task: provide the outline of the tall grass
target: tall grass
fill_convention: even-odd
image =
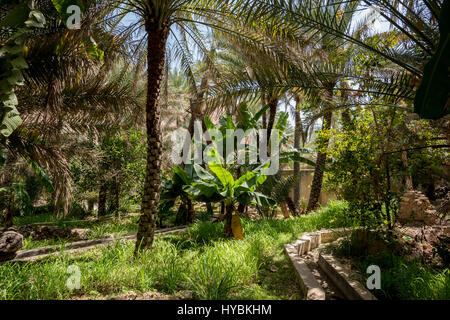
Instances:
[[[298,298],[295,275],[283,253],[283,245],[298,238],[302,233],[322,228],[343,226],[344,222],[340,218],[336,219],[347,208],[345,203],[336,201],[312,215],[288,220],[265,220],[257,221],[243,220],[245,239],[241,241],[223,238],[223,223],[196,222],[184,234],[158,236],[152,249],[135,258],[133,254],[134,242],[130,241],[117,242],[110,246],[97,248],[84,253],[74,254],[65,253],[33,263],[7,263],[0,266],[0,299],[66,299],[72,296],[101,295],[108,296],[131,290],[136,292],[157,291],[169,294],[179,294],[188,291],[197,299],[279,299]],[[69,265],[76,265],[81,273],[81,289],[71,291],[66,287],[66,280],[71,276],[67,272]]]
[[[350,238],[342,241],[337,245],[331,248],[334,254],[338,256],[350,257],[353,263],[365,280],[369,276],[366,272],[368,265],[376,265],[380,267],[381,275],[381,289],[376,289],[372,291],[377,298],[383,300],[397,300],[401,299],[414,300],[450,300],[450,270],[447,268],[440,268],[422,264],[418,258],[412,260],[406,257],[400,256],[387,251],[378,252],[376,256],[367,252],[356,243],[354,238]]]

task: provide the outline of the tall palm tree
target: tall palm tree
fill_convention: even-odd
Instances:
[[[226,5],[228,1],[198,0],[191,1],[185,0],[131,0],[121,1],[113,0],[122,16],[132,12],[138,16],[140,20],[129,27],[134,30],[144,29],[147,52],[147,98],[145,111],[146,115],[147,147],[147,156],[146,175],[135,251],[136,255],[140,250],[148,249],[152,246],[160,196],[162,143],[160,123],[161,115],[159,104],[162,83],[165,67],[166,53],[169,36],[174,35],[174,44],[182,43],[186,39],[176,37],[176,27],[183,31],[181,35],[187,34],[197,46],[203,48],[196,25],[198,23],[214,28],[214,23],[207,21],[207,17],[217,12]],[[182,66],[189,65],[189,54],[184,54],[186,48],[182,44],[177,47],[182,53]]]
[[[24,71],[25,85],[16,89],[18,100],[17,107],[24,121],[6,138],[0,138],[0,146],[8,151],[7,159],[20,159],[38,170],[45,170],[53,179],[53,198],[56,214],[61,210],[63,214],[67,214],[71,190],[70,159],[76,155],[96,154],[84,149],[84,142],[91,136],[96,136],[101,131],[116,123],[123,121],[130,107],[137,104],[137,96],[132,89],[132,84],[122,76],[111,76],[110,70],[119,57],[124,56],[126,36],[117,34],[112,30],[108,30],[99,22],[109,9],[95,7],[95,1],[87,3],[82,29],[68,31],[60,20],[55,8],[49,5],[44,11],[48,25],[26,41],[27,49],[24,55],[28,68]],[[8,175],[8,171],[2,171],[3,175]],[[38,4],[45,7],[45,1]],[[2,179],[7,182],[12,179]]]

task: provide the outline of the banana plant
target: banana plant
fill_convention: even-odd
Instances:
[[[223,202],[226,208],[225,221],[225,236],[230,237],[232,236],[237,239],[243,239],[243,231],[239,216],[235,212],[235,206],[237,203],[247,205],[252,204],[262,206],[272,206],[276,204],[274,200],[256,191],[257,187],[264,183],[267,177],[262,170],[267,167],[269,163],[264,164],[251,171],[250,170],[235,180],[232,173],[222,166],[222,160],[214,147],[207,151],[210,160],[208,164],[209,171],[199,165],[194,164],[193,167],[197,177],[192,184],[183,186],[183,189],[195,200],[205,202]]]
[[[162,190],[160,196],[161,201],[158,208],[158,216],[160,220],[160,226],[162,223],[162,218],[168,215],[170,211],[175,204],[177,200],[182,200],[178,210],[175,222],[179,224],[192,222],[195,214],[190,196],[183,188],[184,186],[192,184],[197,176],[191,164],[187,164],[184,169],[178,166],[173,169],[173,176],[169,179],[165,178],[162,182]]]

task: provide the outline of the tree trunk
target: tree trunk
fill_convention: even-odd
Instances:
[[[106,214],[106,208],[107,192],[108,188],[106,182],[104,178],[101,178],[100,183],[98,201],[98,214],[97,214],[99,217],[107,215]]]
[[[209,202],[207,202],[206,205],[208,215],[212,217],[214,213],[214,209],[213,205]]]
[[[318,152],[312,184],[307,209],[306,211],[307,213],[317,208],[321,192],[322,187],[323,177],[326,160],[326,156],[327,156],[326,152]],[[332,116],[332,112],[327,112],[324,117],[324,121],[323,128],[325,131],[330,129],[331,120]],[[323,142],[322,148],[326,149],[328,145],[328,139],[326,139]]]
[[[13,218],[15,210],[14,199],[14,194],[13,189],[9,190],[7,198],[8,204],[3,216],[2,225],[3,226],[7,228],[13,226]]]
[[[287,207],[286,202],[282,202],[280,205],[282,213],[285,219],[286,217],[286,219],[290,218],[290,217]]]
[[[229,204],[227,205],[226,206],[225,228],[225,237],[231,237],[233,236],[232,227],[232,217],[234,209],[234,205],[232,204]]]
[[[385,201],[386,219],[388,222],[388,228],[391,230],[393,227],[393,225],[390,212],[391,196],[391,184],[390,173],[389,160],[389,156],[387,153],[385,156],[386,180],[386,188]]]
[[[120,174],[117,174],[115,178],[114,193],[115,191],[114,198],[114,208],[115,214],[117,218],[120,217],[120,188],[121,190],[120,181]]]
[[[267,129],[267,112],[264,112],[262,115],[262,127],[263,129]],[[266,97],[264,93],[262,93],[261,96],[262,107],[265,107],[267,103],[266,101]]]
[[[14,192],[12,188],[13,180],[13,166],[15,162],[16,158],[12,153],[9,153],[5,164],[2,171],[0,171],[1,174],[0,187],[4,187],[8,188],[6,191],[0,192],[0,195],[2,195],[6,204],[7,204],[4,209],[2,218],[1,225],[7,228],[13,226],[13,218],[15,210],[14,196]]]
[[[88,210],[91,214],[94,208],[94,200],[91,198],[89,198],[87,202],[88,202]]]
[[[299,147],[300,149],[300,139],[301,141],[303,131],[301,118],[299,105],[300,99],[297,95],[295,98],[296,103],[295,118],[294,144],[294,148],[298,149]],[[299,202],[301,189],[300,191],[301,184],[300,167],[300,163],[296,162],[294,162],[294,172],[293,170],[294,176],[295,176],[299,177],[297,182],[294,187],[294,194],[293,201],[296,206]]]
[[[269,111],[269,117],[267,127],[267,141],[269,141],[270,140],[271,132],[273,128],[275,120],[278,103],[278,99],[276,98],[271,98],[269,101],[269,106],[270,104]]]
[[[320,149],[325,150],[324,152],[318,152],[314,174],[308,204],[306,212],[309,212],[317,208],[321,192],[324,172],[326,160],[327,155],[326,150],[328,147],[329,139],[325,138],[320,144]],[[332,115],[332,111],[329,111],[324,114],[323,121],[322,130],[329,130],[331,127]],[[333,96],[333,89],[335,85],[334,83],[329,83],[326,85],[327,89],[327,98],[329,104]]]
[[[207,88],[208,83],[208,79],[206,76],[202,76],[201,82],[199,90],[196,94],[195,99],[191,99],[190,102],[190,108],[191,118],[190,120],[188,129],[191,136],[192,138],[194,135],[194,125],[195,121],[202,121],[202,127],[207,127],[203,125],[203,116],[204,94]]]
[[[186,203],[187,205],[187,210],[186,215],[187,213],[186,222],[189,224],[193,222],[195,218],[195,212],[193,204],[191,199],[188,198]]]
[[[183,200],[182,200],[179,206],[175,220],[175,224],[178,225],[182,225],[186,224],[187,209],[187,205],[185,201]]]
[[[146,175],[141,210],[141,215],[139,221],[135,251],[136,255],[140,250],[146,250],[152,247],[158,211],[158,205],[160,196],[161,168],[160,169],[162,151],[160,121],[160,116],[159,101],[162,77],[164,70],[166,43],[169,32],[169,25],[165,24],[159,26],[157,21],[153,21],[151,17],[147,17],[145,24],[148,44],[147,51],[148,52],[147,59],[148,68],[147,73],[147,86],[146,119],[147,142]]]
[[[289,195],[287,195],[285,201],[289,209],[294,216],[299,216],[299,212],[297,207],[297,203],[294,203],[294,202]]]
[[[406,174],[405,179],[405,183],[406,189],[410,191],[414,189],[412,179],[410,175],[408,174]],[[407,170],[408,166],[407,155],[407,151],[402,151],[401,156],[404,169]]]

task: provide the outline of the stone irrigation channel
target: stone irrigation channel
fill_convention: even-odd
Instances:
[[[289,258],[295,270],[298,280],[303,298],[307,300],[376,300],[372,293],[368,290],[359,282],[355,280],[354,273],[346,266],[341,263],[331,255],[321,253],[318,249],[321,244],[332,242],[343,236],[348,234],[353,230],[337,229],[331,229],[308,233],[304,234],[301,238],[291,243],[285,245],[285,252]]]
[[[109,245],[113,243],[117,240],[129,240],[136,239],[136,234],[124,235],[126,236],[115,237],[111,236],[107,238],[80,241],[68,243],[64,245],[60,245],[48,246],[26,250],[21,250],[16,252],[16,256],[11,260],[0,262],[0,264],[6,262],[21,262],[34,261],[51,256],[59,254],[62,252],[71,253],[86,251],[102,245]],[[188,226],[180,226],[178,227],[156,230],[154,235],[161,234],[170,234],[185,231]]]

